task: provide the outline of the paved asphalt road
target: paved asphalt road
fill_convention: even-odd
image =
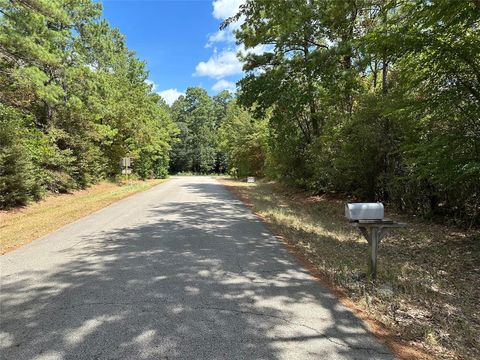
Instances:
[[[391,353],[368,332],[364,325],[313,279],[257,218],[214,179],[207,177],[182,177],[123,200],[6,255],[1,257],[1,298],[0,359],[38,359],[392,359]]]

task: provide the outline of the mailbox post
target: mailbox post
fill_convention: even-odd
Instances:
[[[378,248],[381,241],[390,229],[407,227],[405,223],[396,222],[392,220],[383,218],[384,215],[383,204],[379,203],[358,203],[356,204],[347,204],[345,208],[345,214],[346,216],[354,227],[358,228],[362,235],[364,236],[368,243],[369,256],[368,257],[368,270],[367,274],[370,278],[375,279],[377,272],[377,264]]]

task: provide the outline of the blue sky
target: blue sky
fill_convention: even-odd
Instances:
[[[226,18],[234,14],[243,0],[102,0],[103,8],[103,15],[113,27],[119,28],[126,37],[127,46],[136,52],[139,58],[146,61],[150,74],[149,79],[158,93],[164,97],[167,102],[171,103],[190,86],[202,86],[212,95],[224,89],[233,90],[235,82],[242,76],[241,65],[236,56],[239,47],[235,45],[232,31],[238,24],[219,32],[219,24]]]

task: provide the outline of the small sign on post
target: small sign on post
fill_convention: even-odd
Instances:
[[[254,183],[255,181],[255,177],[253,177],[249,176],[251,177],[247,177],[247,183]]]
[[[132,164],[132,159],[129,157],[123,157],[120,162],[122,169],[122,175],[123,173],[126,177],[126,182],[128,182],[128,175],[132,173],[132,169],[130,167]]]
[[[121,165],[123,168],[127,168],[130,167],[131,163],[131,158],[129,157],[123,157],[121,160]]]

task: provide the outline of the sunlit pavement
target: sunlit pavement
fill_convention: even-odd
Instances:
[[[393,359],[388,349],[367,331],[364,324],[315,281],[256,217],[212,177],[179,177],[145,192],[123,200],[11,253],[1,257],[1,308],[0,359],[329,359]]]

